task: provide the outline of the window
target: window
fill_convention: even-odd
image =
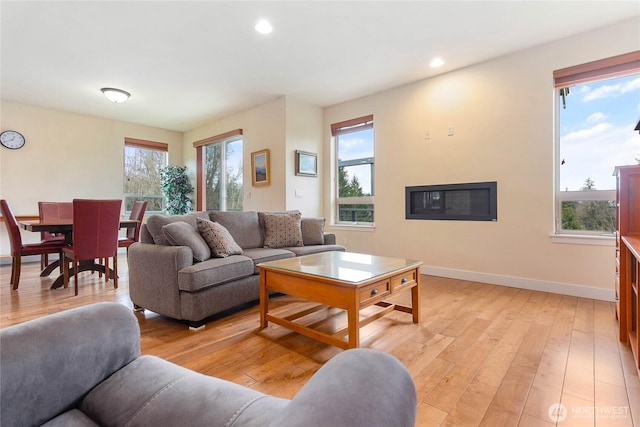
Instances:
[[[613,233],[616,227],[616,181],[613,175],[614,167],[619,165],[636,164],[640,159],[640,139],[634,131],[635,124],[638,119],[638,98],[640,91],[640,51],[629,54],[555,71],[554,78],[557,92],[556,169],[556,234],[577,234],[606,235]]]
[[[242,129],[233,131],[193,143],[197,150],[197,210],[242,211],[243,207],[243,144]]]
[[[123,202],[126,213],[130,212],[135,201],[139,200],[148,201],[147,212],[160,212],[164,210],[164,197],[161,187],[160,170],[166,166],[168,161],[168,144],[131,138],[125,138],[124,155],[124,175]]]
[[[336,213],[337,223],[365,224],[372,225],[374,221],[374,143],[373,115],[363,117],[333,124],[331,128],[335,141],[337,163],[336,164],[337,177],[336,184]]]

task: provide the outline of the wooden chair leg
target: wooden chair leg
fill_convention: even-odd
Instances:
[[[68,288],[69,278],[69,263],[67,257],[63,255],[61,259],[61,263],[63,263],[63,285],[65,289]]]
[[[99,264],[104,265],[106,264],[104,264],[104,260],[103,258],[99,258],[98,261]],[[99,276],[97,277],[102,278],[102,272],[100,271],[98,272]],[[108,279],[107,280],[108,282]]]
[[[13,285],[15,280],[15,269],[16,261],[15,256],[12,255],[12,264],[10,280],[10,284]]]
[[[114,288],[117,289],[118,287],[118,283],[117,264],[117,251],[116,254],[113,258],[114,272]]]
[[[101,261],[103,261],[103,264],[105,268],[105,282],[107,282],[110,280],[109,263],[109,259],[107,256],[106,258],[102,258]]]
[[[14,261],[11,265],[15,267],[14,268],[12,276],[13,290],[17,290],[18,289],[21,270],[21,256],[19,255],[14,257]]]
[[[48,254],[42,254],[41,257],[41,270],[45,270],[44,269],[48,264]]]
[[[75,296],[79,295],[78,294],[78,274],[79,260],[77,256],[74,256],[73,264],[74,270],[74,278],[75,292]]]

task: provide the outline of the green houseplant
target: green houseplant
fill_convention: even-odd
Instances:
[[[186,171],[186,166],[173,166],[169,165],[161,169],[161,184],[164,195],[167,201],[166,210],[170,215],[176,215],[185,214],[189,212],[191,205],[191,194],[194,190]]]

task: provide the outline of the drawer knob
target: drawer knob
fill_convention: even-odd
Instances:
[[[401,279],[401,283],[405,283],[409,280],[405,277],[404,277]]]
[[[371,296],[373,296],[377,294],[379,293],[377,292],[379,292],[377,288],[375,288],[371,290]]]

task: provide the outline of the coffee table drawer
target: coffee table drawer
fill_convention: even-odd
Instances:
[[[416,283],[416,270],[412,270],[392,277],[391,280],[391,289],[393,293],[405,287],[411,286]]]
[[[379,300],[379,299],[390,294],[390,283],[388,279],[384,281],[375,283],[366,287],[362,288],[360,291],[360,306],[362,307],[369,304],[373,301]]]

